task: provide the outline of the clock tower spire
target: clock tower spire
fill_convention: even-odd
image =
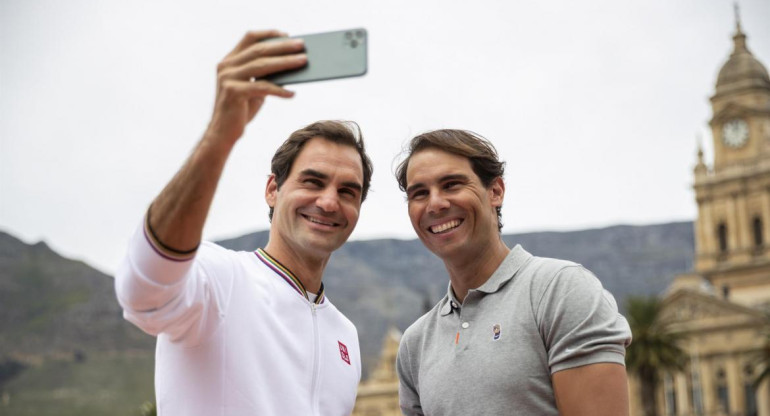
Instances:
[[[711,98],[713,117],[710,122],[714,144],[714,170],[718,172],[733,165],[742,164],[760,157],[766,157],[770,152],[770,144],[766,139],[770,139],[770,78],[766,69],[754,56],[747,47],[746,36],[742,30],[738,6],[734,4],[736,27],[733,37],[733,51],[719,72],[717,79],[715,95]]]
[[[770,77],[765,67],[749,50],[740,20],[739,9],[735,4],[735,29],[732,52],[719,72],[711,101],[713,116],[709,123],[712,131],[714,155],[713,167],[707,166],[700,154],[694,177],[694,186],[698,208],[698,218],[696,224],[696,250],[695,271],[736,300],[748,303],[756,296],[758,280],[767,279],[766,271],[770,265]],[[763,280],[762,286],[770,293],[770,284]]]

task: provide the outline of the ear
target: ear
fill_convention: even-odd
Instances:
[[[274,174],[270,174],[267,181],[265,192],[265,199],[269,207],[273,208],[277,199],[278,186],[277,185],[276,179]]]
[[[489,196],[491,202],[494,207],[501,207],[503,203],[505,191],[505,183],[501,177],[496,177],[492,182],[488,188]]]

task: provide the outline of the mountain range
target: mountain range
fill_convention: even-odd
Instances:
[[[6,233],[0,233],[0,360],[14,360],[31,367],[43,357],[74,356],[97,353],[117,354],[153,351],[155,340],[123,320],[114,293],[112,278],[81,262],[62,257],[42,242],[29,245]],[[365,373],[376,363],[383,338],[389,327],[404,329],[446,294],[448,279],[442,262],[425,249],[419,240],[380,239],[349,242],[333,254],[325,272],[324,281],[327,296],[358,328]],[[501,236],[509,247],[520,244],[533,255],[566,259],[581,263],[596,274],[622,307],[627,296],[660,294],[677,274],[691,270],[693,255],[693,225],[690,221],[638,226],[621,225],[598,229],[566,232],[537,232]],[[250,251],[267,244],[268,232],[262,231],[218,242],[229,249]]]

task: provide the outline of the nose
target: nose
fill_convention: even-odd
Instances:
[[[450,204],[446,198],[442,196],[440,192],[431,192],[428,202],[428,206],[427,208],[429,213],[437,213],[441,211],[449,208]]]
[[[323,212],[337,212],[339,209],[339,197],[335,189],[330,187],[320,194],[316,200],[316,206],[320,208]]]

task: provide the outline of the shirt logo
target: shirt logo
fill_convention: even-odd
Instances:
[[[338,342],[341,358],[341,359],[349,365],[351,364],[349,354],[346,345],[339,341]]]
[[[501,335],[501,328],[500,324],[494,324],[493,327],[493,341],[496,341],[500,339]]]

